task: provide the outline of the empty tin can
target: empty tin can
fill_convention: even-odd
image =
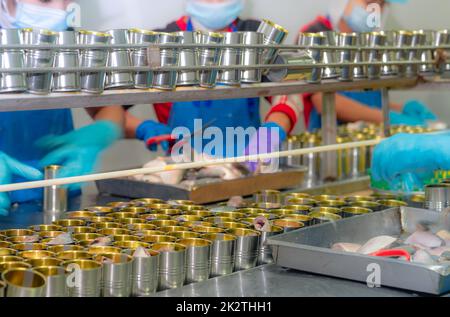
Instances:
[[[298,44],[303,45],[308,47],[307,49],[308,53],[315,63],[323,63],[323,56],[324,52],[320,49],[315,49],[314,46],[319,46],[324,45],[325,41],[325,36],[318,33],[301,33],[299,36],[299,40]],[[311,71],[311,75],[307,82],[310,83],[320,83],[322,79],[323,69],[321,68],[313,68]]]
[[[158,89],[167,90],[171,90],[175,89],[178,81],[178,71],[159,71],[154,73],[153,82],[153,87]],[[159,63],[161,67],[179,66],[180,60],[180,48],[161,48],[159,52],[160,58]],[[158,44],[180,44],[182,41],[182,37],[174,34],[164,33],[158,33]]]
[[[0,273],[10,270],[17,269],[30,269],[32,268],[30,264],[23,262],[3,262],[1,263],[0,264]]]
[[[439,212],[443,212],[446,208],[450,207],[450,186],[446,184],[435,184],[433,185],[429,185],[425,187],[425,205],[424,203],[426,209],[433,210]]]
[[[299,221],[291,219],[277,219],[273,221],[273,225],[277,226],[282,228],[284,233],[286,233],[300,229],[304,227],[305,227],[305,225]]]
[[[134,84],[133,76],[132,72],[117,71],[107,72],[105,88],[127,88],[133,86]],[[110,51],[108,59],[107,66],[110,67],[129,67],[132,65],[131,60],[130,53],[128,49],[119,49],[115,48]],[[105,32],[108,34],[110,34],[111,38],[110,44],[129,44],[128,30],[124,29],[116,29]]]
[[[300,137],[298,136],[290,136],[287,140],[287,141],[285,146],[288,151],[300,149],[302,148],[302,141]],[[288,156],[286,160],[286,165],[289,167],[298,167],[302,166],[301,161],[301,156]],[[270,71],[268,76],[270,77]]]
[[[31,266],[35,268],[38,267],[58,267],[62,265],[63,261],[63,260],[58,259],[54,258],[45,258],[41,259],[30,259],[26,260],[26,263],[30,264]]]
[[[128,31],[129,35],[129,40],[130,44],[146,44],[151,45],[157,43],[158,39],[158,33],[151,31],[133,28]],[[153,71],[139,71],[133,73],[134,83],[134,87],[140,89],[148,89],[152,87],[153,77]],[[149,66],[146,48],[137,48],[131,50],[131,64],[136,67],[147,67]]]
[[[298,221],[304,224],[304,226],[311,226],[312,224],[312,219],[310,216],[302,214],[291,214],[286,216],[285,216],[281,219],[286,220],[293,220]]]
[[[398,65],[383,65],[382,68],[381,75],[384,76],[393,76],[398,74]],[[384,31],[380,33],[386,36],[386,45],[389,46],[395,46],[395,40],[397,36],[397,32],[395,31]],[[382,55],[382,59],[383,63],[394,62],[396,61],[396,56],[395,51],[389,50],[383,50]]]
[[[324,36],[324,45],[329,46],[337,46],[337,37],[338,33],[334,31],[327,31],[323,32],[319,32],[320,35]],[[331,79],[338,78],[340,73],[340,69],[336,67],[327,67],[323,69],[323,79]],[[333,64],[337,63],[337,55],[335,50],[324,50],[323,55],[323,63],[328,64]]]
[[[75,260],[62,263],[64,268],[65,268],[68,275],[67,280],[67,289],[69,297],[101,297],[101,291],[102,269],[102,264],[91,260]]]
[[[272,190],[265,190],[257,192],[254,196],[254,199],[255,203],[267,203],[278,207],[273,207],[278,209],[281,205],[281,200],[282,196],[280,191]]]
[[[80,72],[60,72],[53,74],[53,86],[52,91],[57,92],[69,92],[78,91],[81,89],[80,78]],[[74,68],[79,67],[79,50],[75,49],[58,49],[57,47],[54,66],[58,68]],[[76,45],[78,42],[77,38],[78,34],[74,31],[63,31],[57,33],[56,45]]]
[[[416,48],[408,52],[407,60],[410,62],[417,62],[421,60],[422,53],[425,50],[417,49],[424,46],[426,42],[426,36],[424,32],[420,30],[412,32],[411,47]],[[419,65],[417,64],[406,65],[406,70],[405,72],[407,77],[414,77],[418,76],[419,70]]]
[[[184,67],[196,67],[198,64],[198,51],[194,48],[183,48],[180,52],[180,59],[179,66]],[[178,74],[177,86],[184,86],[199,85],[199,76],[198,71],[180,71]],[[174,33],[176,35],[182,37],[181,44],[195,44],[196,42],[197,32],[187,32],[183,31]]]
[[[420,55],[420,60],[426,63],[419,65],[419,72],[422,74],[429,74],[433,73],[435,69],[434,68],[433,63],[429,63],[430,61],[433,62],[435,57],[434,54],[434,50],[424,50]],[[436,31],[430,30],[420,30],[425,36],[425,46],[433,46],[435,42],[436,35]]]
[[[50,258],[55,257],[55,254],[52,252],[44,250],[30,250],[26,251],[22,251],[17,255],[25,259],[37,259]]]
[[[45,291],[46,281],[45,276],[38,272],[30,269],[24,268],[17,268],[15,269],[8,270],[2,273],[2,279],[7,286],[6,293],[6,297],[45,297]]]
[[[211,278],[228,275],[234,272],[234,255],[236,246],[236,242],[237,238],[233,235],[221,233],[209,233],[204,235],[203,234],[203,238],[208,240],[212,242],[211,249]]]
[[[17,92],[21,92],[26,91],[27,88],[26,73],[4,73],[0,75],[0,93]],[[25,65],[25,55],[23,50],[17,49],[0,50],[1,62],[2,68],[23,68]],[[20,29],[0,29],[0,43],[3,45],[17,45],[22,44],[22,35]]]
[[[222,66],[239,66],[243,64],[243,52],[241,49],[226,47],[228,45],[240,44],[243,43],[243,39],[244,33],[240,32],[228,32],[223,34],[224,38],[223,43],[225,47],[223,50],[223,52],[220,64]],[[219,70],[218,78],[218,82],[222,84],[229,85],[240,85],[241,81],[241,70]]]
[[[339,63],[353,63],[355,59],[356,54],[356,50],[347,49],[357,46],[358,37],[358,33],[340,33],[338,37],[338,43],[339,49],[338,53],[339,58],[338,59]],[[355,66],[342,66],[341,69],[341,74],[339,77],[339,81],[352,81],[354,78],[354,72]]]
[[[185,278],[186,274],[186,247],[180,244],[172,243],[157,243],[153,245],[152,249],[160,253],[160,263],[158,282],[158,290],[161,291],[171,289],[178,288],[184,285]]]
[[[363,48],[367,47],[370,40],[370,33],[364,32],[363,33],[359,33],[357,36],[357,42],[356,44],[359,48]],[[363,79],[368,77],[367,74],[367,66],[365,66],[355,65],[353,72],[354,74],[354,78],[357,79]],[[360,63],[367,62],[368,60],[368,51],[364,50],[356,50],[355,53],[354,63]]]
[[[413,33],[409,31],[397,31],[395,39],[394,46],[400,48],[408,47],[412,46],[412,43]],[[395,52],[395,61],[398,61],[405,62],[409,60],[409,52],[405,50],[399,50]],[[398,68],[398,76],[403,77],[407,75],[407,71],[408,67],[407,65],[399,65]]]
[[[79,43],[85,45],[105,45],[105,49],[82,49],[80,55],[80,67],[106,67],[108,62],[109,50],[107,47],[111,40],[111,34],[92,31],[79,31]],[[99,94],[103,92],[105,87],[106,71],[83,71],[81,74],[81,87],[82,91],[89,93]]]
[[[257,265],[261,265],[274,263],[274,260],[272,254],[272,249],[268,244],[267,246],[267,241],[269,238],[279,234],[283,233],[284,231],[282,227],[272,226],[270,230],[271,231],[261,231],[260,242],[259,241],[258,252],[258,256]]]
[[[222,48],[203,48],[199,50],[199,66],[219,66],[221,62],[222,54]],[[218,70],[216,69],[214,70],[210,70],[200,71],[199,77],[200,79],[199,85],[204,88],[213,88],[216,86],[218,77]],[[223,44],[224,37],[221,33],[211,32],[200,32],[197,38],[200,44]]]
[[[197,238],[201,238],[203,234],[199,233],[190,231],[180,231],[176,232],[171,232],[167,234],[178,239],[182,239]]]
[[[42,266],[34,268],[34,270],[40,273],[45,276],[46,281],[45,290],[45,297],[50,298],[67,297],[66,280],[66,272],[64,268],[59,266]]]
[[[435,44],[436,46],[449,45],[450,43],[450,34],[449,30],[440,30],[436,32]],[[444,74],[450,71],[450,65],[448,57],[446,62],[441,62],[438,66],[436,70],[439,74]],[[447,54],[448,56],[448,52],[447,50]],[[437,57],[437,56],[438,55],[434,56]]]
[[[372,210],[366,208],[356,207],[346,207],[342,208],[342,215],[345,219],[346,218],[357,216],[364,215],[368,214],[372,212]]]
[[[309,213],[312,208],[312,206],[310,205],[289,205],[282,208],[284,208],[292,211],[292,214],[296,214],[305,215],[309,214]]]
[[[186,247],[186,278],[185,283],[190,284],[204,281],[209,279],[210,275],[211,246],[212,243],[208,240],[196,238],[190,238],[186,239],[181,239],[178,243]]]
[[[370,33],[368,46],[375,49],[368,51],[368,55],[367,60],[370,64],[371,63],[383,62],[383,51],[374,48],[385,46],[387,40],[386,35],[380,32],[374,32]],[[369,79],[378,79],[381,77],[382,67],[374,65],[368,65],[367,68],[367,74]]]
[[[357,178],[366,175],[367,169],[366,171],[367,163],[366,165],[367,153],[367,147],[357,147],[359,148],[354,148],[350,150],[350,169],[349,178]],[[357,141],[362,141],[366,138],[363,134],[360,134],[352,136],[352,140],[356,142]]]
[[[67,188],[63,186],[58,186],[54,186],[46,187],[44,190],[44,196],[43,207],[44,213],[51,214],[58,214],[63,213],[67,211],[68,197]],[[44,172],[44,176],[46,180],[54,179],[58,178],[58,174],[62,167],[57,165],[53,165],[45,168]]]
[[[235,256],[235,271],[247,270],[256,266],[258,258],[258,249],[261,233],[257,231],[248,229],[231,229],[227,232],[237,237],[236,243]]]
[[[55,53],[55,49],[32,49],[26,50],[25,57],[25,65],[29,68],[34,68],[51,67],[54,65]],[[52,77],[52,72],[45,72],[43,73],[27,73],[27,91],[34,94],[47,94],[51,91]],[[47,30],[43,30],[23,29],[24,35],[25,43],[31,45],[51,45],[56,43],[57,37],[57,33]]]
[[[407,207],[408,205],[407,203],[402,201],[390,199],[391,200],[379,200],[378,203],[386,209],[398,207]]]
[[[131,278],[133,266],[133,259],[130,255],[114,253],[114,254],[108,253],[110,254],[101,254],[96,256],[96,260],[102,263],[102,280],[103,292],[102,290],[103,297],[130,297],[131,293]]]
[[[93,256],[86,251],[82,251],[70,250],[68,251],[63,251],[57,254],[56,257],[57,258],[65,261],[74,260],[87,259],[91,259],[92,257]]]
[[[263,62],[263,50],[255,48],[247,48],[243,50],[243,56],[242,65],[246,66],[250,66],[261,65]],[[258,83],[262,81],[262,76],[263,70],[259,69],[253,70],[243,70],[241,73],[241,82],[246,83]],[[260,45],[264,44],[264,34],[255,32],[243,32],[243,44],[248,45]]]
[[[335,222],[343,219],[342,218],[340,215],[332,213],[316,211],[315,212],[311,212],[309,216],[313,218],[313,225],[317,225],[331,222]]]
[[[311,55],[309,51],[283,51],[278,53],[274,64],[281,64],[293,66],[299,65],[299,68],[290,68],[272,69],[267,72],[267,79],[273,82],[277,82],[297,80],[304,80],[308,82],[314,81],[312,77],[313,73],[312,73],[311,69],[303,68],[301,66],[314,64],[315,62]]]
[[[382,210],[383,208],[378,202],[372,201],[357,201],[353,202],[350,202],[349,204],[350,206],[366,208],[370,209],[375,212],[378,211]]]
[[[282,45],[289,33],[285,28],[277,24],[272,21],[265,19],[264,18],[258,28],[257,33],[262,33],[264,36],[264,40],[263,45]],[[272,48],[268,48],[263,50],[262,55],[262,64],[273,64],[277,57],[279,50]]]
[[[148,250],[149,256],[145,257],[138,257],[134,256],[132,275],[132,290],[131,295],[135,297],[148,296],[156,292],[158,285],[158,279],[159,259],[160,253],[152,250]]]
[[[302,156],[302,165],[307,167],[307,172],[305,176],[305,183],[308,185],[313,185],[318,181],[320,172],[320,166],[321,162],[320,159],[320,155],[315,153],[309,153],[309,154]],[[309,135],[304,135],[302,143],[304,148],[308,148],[320,146],[322,142],[320,137],[314,134]]]

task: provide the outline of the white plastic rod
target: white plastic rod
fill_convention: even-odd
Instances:
[[[4,185],[0,185],[0,192],[6,192],[37,188],[41,188],[79,183],[91,182],[99,180],[113,179],[145,174],[151,174],[169,171],[180,170],[185,170],[217,165],[236,163],[243,163],[249,161],[260,161],[291,156],[300,156],[312,153],[320,153],[362,147],[373,146],[380,143],[383,139],[376,139],[365,141],[348,143],[322,146],[313,148],[309,148],[264,154],[212,160],[206,161],[168,165],[163,168],[144,168],[119,171],[72,177],[38,181],[10,184]]]

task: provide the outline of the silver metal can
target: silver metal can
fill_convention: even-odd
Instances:
[[[235,258],[235,271],[247,270],[253,268],[257,265],[258,255],[258,248],[261,234],[260,232],[248,229],[230,229],[229,233],[237,237],[236,243]]]
[[[434,185],[429,185],[425,187],[425,208],[431,210],[439,212],[443,212],[446,208],[450,207],[450,186],[446,184],[436,184]]]
[[[254,202],[257,204],[263,203],[265,204],[269,204],[275,207],[272,208],[278,208],[281,206],[281,202],[282,196],[280,191],[274,190],[263,190],[256,193],[255,192],[254,198]]]
[[[396,65],[383,65],[381,75],[384,76],[393,76],[398,74],[398,66]],[[386,45],[389,46],[394,46],[395,44],[395,40],[397,32],[392,30],[390,31],[383,31],[379,33],[386,35]],[[395,55],[395,51],[389,50],[384,50],[382,54],[382,59],[383,63],[394,62],[395,62],[396,58]]]
[[[27,68],[36,68],[51,67],[54,65],[55,51],[54,49],[32,49],[26,50],[25,57],[25,64]],[[27,91],[34,94],[46,94],[50,93],[52,81],[52,72],[45,72],[43,73],[27,73]],[[57,33],[47,30],[42,30],[24,29],[23,31],[25,40],[25,44],[34,45],[51,45],[56,43],[57,37]]]
[[[178,71],[160,71],[154,72],[153,83],[153,87],[158,89],[165,90],[171,90],[175,89],[177,84],[178,78]],[[180,48],[161,48],[159,52],[160,58],[160,66],[162,67],[179,66],[180,58]],[[180,44],[182,40],[182,37],[173,34],[165,33],[158,33],[158,44]]]
[[[416,49],[419,48],[425,46],[426,40],[426,35],[423,31],[419,30],[417,31],[413,31],[411,42],[411,47],[413,48],[417,48],[408,52],[408,61],[411,62],[417,62],[421,60],[422,53],[426,51],[425,50]],[[409,77],[414,77],[418,76],[419,70],[419,65],[417,64],[410,64],[412,65],[407,65],[406,70],[406,76]]]
[[[363,32],[365,33],[359,33],[357,37],[357,43],[356,45],[361,48],[367,47],[370,40],[370,33],[369,33]],[[356,65],[354,68],[354,78],[357,79],[364,79],[368,77],[367,74],[367,66],[360,66]],[[360,63],[367,62],[368,60],[368,51],[364,50],[357,50],[355,53],[355,57],[354,62],[356,63]]]
[[[420,60],[426,63],[419,65],[419,72],[422,74],[430,74],[434,72],[433,62],[434,60],[434,50],[424,50],[420,55]],[[436,31],[432,30],[419,30],[424,33],[425,37],[425,46],[433,46],[435,42],[436,35]]]
[[[293,136],[289,137],[286,143],[286,150],[290,151],[293,150],[297,150],[302,148],[302,140],[300,136]],[[289,167],[298,167],[302,166],[302,163],[301,156],[289,156],[286,161],[286,165]]]
[[[38,267],[34,268],[34,270],[44,275],[46,279],[45,293],[45,297],[51,298],[56,297],[67,297],[66,280],[66,273],[64,268],[59,266],[44,266],[42,267]]]
[[[53,73],[53,86],[52,91],[57,92],[69,92],[78,91],[81,89],[80,76],[80,72],[62,72],[58,73]],[[57,49],[56,53],[54,66],[57,68],[74,68],[79,67],[79,50],[61,49]],[[62,32],[58,32],[57,37],[57,45],[77,45],[77,33],[73,31],[64,31]]]
[[[274,260],[272,254],[272,249],[268,244],[267,246],[267,241],[269,238],[282,233],[284,232],[283,228],[275,226],[272,226],[270,230],[271,231],[267,231],[261,232],[260,243],[259,241],[258,252],[258,256],[257,265],[261,265],[274,263]]]
[[[222,53],[222,48],[202,48],[199,52],[199,66],[216,66],[220,65],[221,61]],[[204,88],[213,88],[216,86],[218,77],[218,69],[214,70],[210,70],[200,71],[200,81],[199,85]],[[197,39],[200,44],[223,44],[224,37],[221,33],[213,32],[199,32]]]
[[[194,67],[198,65],[198,51],[194,48],[183,48],[180,52],[180,61],[179,66],[184,67]],[[180,71],[178,74],[177,86],[184,86],[199,85],[199,76],[198,71]],[[196,42],[197,32],[177,32],[173,34],[180,36],[182,39],[180,44],[195,44]]]
[[[196,238],[180,239],[178,243],[186,247],[186,275],[185,284],[190,284],[205,281],[209,279],[210,275],[211,248],[212,242],[208,240]]]
[[[102,264],[91,260],[74,260],[72,261],[64,262],[63,265],[68,275],[67,280],[68,297],[101,297],[101,291],[102,269]]]
[[[340,33],[338,37],[338,45],[340,49],[338,53],[339,57],[338,59],[339,63],[353,63],[355,59],[356,54],[356,50],[346,49],[347,48],[351,48],[357,46],[358,34],[356,33]],[[341,69],[341,74],[339,77],[339,81],[352,81],[354,78],[354,66],[343,66]]]
[[[63,186],[58,186],[53,186],[47,187],[44,189],[43,212],[49,214],[58,214],[63,213],[67,211],[68,203],[68,197],[67,188]],[[46,180],[55,179],[58,177],[58,173],[61,169],[61,166],[54,165],[45,167],[44,176]]]
[[[105,49],[85,49],[81,50],[80,61],[80,67],[106,67],[108,61],[109,51],[107,47],[111,40],[111,34],[92,31],[79,31],[79,43],[86,45],[105,45]],[[83,92],[98,94],[102,93],[105,88],[106,71],[83,71],[81,74],[81,88]]]
[[[409,31],[402,31],[397,31],[395,39],[394,46],[399,48],[410,47],[412,46],[412,43],[413,33]],[[399,50],[395,52],[395,61],[398,62],[404,62],[408,61],[409,57],[409,51],[405,50]],[[398,68],[398,74],[400,77],[404,77],[407,75],[407,71],[408,67],[407,65],[399,65]]]
[[[157,243],[152,246],[152,249],[160,253],[160,263],[158,283],[158,290],[161,291],[182,287],[184,285],[186,273],[186,247],[180,244],[172,243]]]
[[[270,20],[264,19],[261,23],[257,31],[256,32],[264,34],[264,45],[282,45],[289,33],[285,28],[277,24]],[[262,56],[262,64],[273,64],[275,61],[279,52],[279,50],[271,48],[263,49]],[[263,72],[267,73],[268,71]]]
[[[132,72],[124,71],[113,71],[107,73],[106,80],[105,88],[127,88],[133,86],[134,82]],[[131,67],[131,62],[130,51],[127,49],[118,49],[114,48],[116,49],[112,49],[109,55],[107,65],[109,67]],[[116,29],[105,32],[111,35],[111,44],[129,44],[128,31],[127,29]]]
[[[0,281],[0,298],[4,297],[5,296],[6,284],[4,282]]]
[[[130,297],[131,293],[131,283],[132,267],[134,259],[130,255],[117,253],[110,253],[106,254],[100,254],[95,257],[97,261],[101,262],[103,266],[102,271],[102,281],[103,289],[102,291],[103,297]]]
[[[325,36],[318,33],[299,33],[299,38],[298,45],[308,46],[307,50],[314,61],[314,63],[322,63],[324,59],[323,58],[324,52],[320,49],[315,49],[314,46],[320,46],[324,45],[325,41]],[[322,79],[323,72],[323,68],[313,68],[311,72],[311,78],[306,82],[311,83],[320,83]]]
[[[19,92],[26,91],[27,88],[26,73],[5,73],[0,75],[0,93]],[[17,49],[13,50],[9,49],[0,51],[1,61],[2,68],[23,68],[25,65],[25,55],[23,50]],[[17,45],[22,44],[22,35],[20,29],[0,29],[0,43],[3,45]]]
[[[6,297],[44,297],[45,293],[46,280],[44,275],[38,272],[31,269],[23,268],[17,268],[2,272],[2,279],[7,286],[6,293]]]
[[[223,51],[222,57],[220,65],[223,66],[238,66],[242,65],[243,61],[243,53],[241,49],[225,47]],[[219,70],[218,81],[219,83],[229,85],[240,85],[241,81],[241,70]],[[241,44],[243,41],[244,32],[226,32],[228,33],[223,33],[224,37],[224,46],[228,45]]]
[[[435,44],[436,46],[449,45],[450,43],[450,31],[448,30],[440,30],[436,32]],[[439,63],[441,64],[438,66],[436,71],[442,75],[449,72],[450,70],[450,63],[448,57],[446,62]],[[450,51],[447,51],[447,56],[449,52]]]
[[[212,241],[211,250],[211,278],[228,275],[234,272],[234,255],[236,246],[236,242],[237,238],[233,235],[221,233],[212,233],[203,235],[203,238]]]
[[[250,66],[261,65],[263,62],[263,50],[259,49],[252,48],[248,48],[243,50],[243,59],[242,64],[245,66]],[[246,83],[258,83],[262,81],[262,76],[263,70],[259,69],[253,70],[243,70],[241,73],[241,82]],[[248,45],[260,45],[264,44],[264,34],[255,32],[244,32],[243,37],[243,44]]]
[[[378,47],[386,45],[386,39],[387,41],[386,35],[380,32],[373,32],[370,34],[368,46],[372,48]],[[373,49],[368,52],[368,56],[367,60],[369,63],[373,63],[382,62],[383,58],[383,52],[378,49]],[[371,65],[367,67],[367,72],[368,78],[372,80],[379,79],[381,76],[382,67],[380,66]]]
[[[320,166],[321,162],[320,155],[315,153],[311,153],[306,155],[302,156],[302,165],[307,167],[307,172],[305,176],[305,184],[309,186],[309,185],[313,185],[317,183],[319,179],[320,171]],[[321,139],[318,135],[314,134],[308,134],[303,136],[302,145],[303,143],[303,148],[308,148],[320,146],[322,143]]]
[[[298,65],[300,68],[294,69],[296,68],[271,69],[267,74],[267,78],[272,82],[278,82],[296,80],[305,80],[309,82],[314,81],[313,77],[313,73],[311,69],[307,69],[300,67],[305,65],[313,65],[315,62],[311,55],[309,51],[281,51],[277,56],[274,64],[285,64],[293,66]]]
[[[157,43],[158,39],[158,33],[150,31],[139,29],[129,29],[129,38],[130,44],[146,44],[151,45]],[[153,71],[139,71],[134,73],[134,87],[138,89],[148,89],[152,87],[153,77]],[[132,49],[131,54],[131,62],[133,66],[138,67],[147,67],[149,66],[146,48],[139,48],[137,49]]]
[[[324,45],[329,46],[337,46],[337,37],[338,33],[334,31],[327,31],[323,32],[319,32],[320,35],[324,36]],[[336,67],[327,67],[323,69],[323,79],[331,79],[338,78],[340,73],[340,69]],[[337,62],[337,55],[335,50],[325,50],[323,53],[323,62],[327,64],[333,64]]]
[[[134,257],[132,279],[132,296],[138,297],[143,296],[149,296],[157,291],[158,283],[158,276],[160,253],[152,250],[149,250],[149,257]]]

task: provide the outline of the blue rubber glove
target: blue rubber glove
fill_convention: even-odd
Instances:
[[[43,167],[51,165],[61,165],[62,168],[59,174],[60,178],[84,175],[92,173],[94,169],[100,154],[118,140],[122,135],[122,131],[118,125],[109,121],[98,121],[95,123],[84,127],[61,136],[49,135],[35,142],[37,146],[48,151],[48,154],[41,160],[40,165]],[[80,190],[80,184],[73,184],[69,186],[69,190]]]
[[[420,118],[408,115],[402,114],[392,111],[390,113],[390,123],[393,125],[399,125],[416,126],[420,126],[425,127],[427,124],[425,120]]]
[[[388,182],[392,188],[403,188],[422,187],[424,180],[432,177],[434,172],[441,169],[446,170],[450,170],[450,132],[417,135],[411,134],[399,134],[384,141],[376,147],[373,158],[371,172],[375,181],[379,181],[383,180]]]
[[[272,122],[270,122],[265,124],[252,136],[248,145],[244,152],[245,155],[254,155],[270,153],[280,151],[282,142],[287,139],[287,134],[281,126]],[[257,171],[260,162],[256,161],[247,162],[248,169],[253,173]],[[269,164],[271,160],[267,160],[262,162],[265,164]]]
[[[402,113],[409,116],[414,117],[421,119],[425,121],[435,121],[437,120],[437,116],[430,110],[429,110],[427,106],[419,101],[416,100],[412,100],[405,103]]]
[[[136,131],[136,137],[140,140],[146,142],[150,139],[158,136],[165,135],[171,135],[172,131],[167,125],[156,122],[152,120],[148,120],[139,125]],[[166,152],[169,150],[169,142],[165,141],[160,144],[163,150]],[[159,145],[154,144],[149,147],[149,151],[156,152]]]
[[[24,164],[10,157],[4,153],[0,151],[0,184],[11,184],[13,176],[19,176],[28,180],[33,181],[40,180],[43,178],[43,174],[38,170],[30,166]],[[7,193],[0,193],[0,215],[7,215],[11,204],[11,201]]]

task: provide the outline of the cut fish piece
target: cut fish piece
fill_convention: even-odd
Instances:
[[[442,230],[440,231],[435,235],[437,236],[443,240],[448,241],[450,241],[450,232],[446,230]]]
[[[337,243],[332,246],[332,250],[336,251],[340,251],[354,253],[358,252],[358,250],[362,247],[360,244],[348,243]]]
[[[430,254],[434,256],[441,257],[443,253],[448,252],[450,252],[450,247],[444,246],[446,247],[441,247],[427,250],[429,253]]]
[[[435,265],[436,263],[436,262],[430,254],[425,250],[418,250],[414,255],[412,259],[412,262],[422,264],[431,265]]]
[[[389,236],[379,236],[371,239],[356,252],[367,255],[385,249],[389,248],[391,245],[397,241],[397,238],[396,238]]]
[[[436,248],[441,247],[444,243],[442,239],[428,231],[417,231],[414,233],[405,240],[405,243],[409,245],[421,245],[425,247],[426,248]]]
[[[133,256],[135,258],[146,258],[150,257],[150,255],[148,251],[144,248],[142,247],[138,247],[134,253]]]

